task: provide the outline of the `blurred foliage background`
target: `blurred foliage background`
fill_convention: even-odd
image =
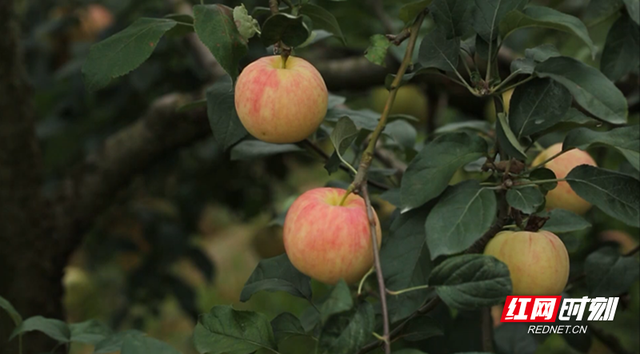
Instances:
[[[198,313],[206,312],[213,304],[232,304],[238,308],[249,308],[273,316],[285,310],[300,316],[307,303],[284,293],[259,293],[243,304],[238,299],[244,283],[260,260],[283,253],[279,220],[295,196],[310,188],[349,180],[343,171],[329,176],[320,161],[310,154],[287,154],[246,161],[231,161],[210,137],[187,148],[172,152],[118,194],[117,202],[104,214],[67,267],[64,282],[66,290],[65,303],[69,323],[95,318],[102,320],[115,329],[139,328],[187,353],[191,351],[190,338]],[[163,0],[106,0],[102,1],[60,0],[22,1],[20,9],[27,68],[35,91],[37,131],[44,154],[47,184],[52,186],[83,157],[99,149],[105,138],[140,117],[156,97],[173,91],[190,92],[203,86],[207,80],[183,37],[169,36],[160,42],[152,57],[143,66],[98,92],[87,92],[80,71],[90,45],[123,29],[140,16],[159,17],[175,12],[179,2]],[[355,1],[337,2],[317,1],[335,15],[347,39],[347,47],[331,37],[302,50],[297,54],[320,62],[325,59],[362,55],[372,34],[399,30],[403,24],[396,19],[399,6],[407,1]],[[445,123],[486,119],[484,103],[470,102],[468,107],[450,104],[441,87],[421,82],[401,89],[393,112],[413,115],[420,140]],[[615,242],[625,251],[638,244],[638,230],[630,228],[593,209],[594,228],[579,233],[561,235],[571,253],[584,256],[599,242]],[[563,33],[537,29],[517,31],[504,46],[516,57],[533,44],[552,43],[563,53],[598,67],[598,61],[579,40]],[[542,4],[583,17],[597,46],[602,49],[609,28],[617,17],[598,7],[612,1],[540,0]],[[606,328],[623,337],[625,344],[638,347],[638,284],[626,302],[631,309]],[[382,85],[333,93],[347,97],[346,106],[379,110],[387,95]],[[623,157],[596,148],[590,151],[602,167],[625,170]],[[576,351],[557,335],[540,347],[538,353],[571,353]],[[244,64],[267,53],[262,45],[252,42]],[[393,206],[377,199],[377,209],[384,223],[392,216]],[[266,5],[266,1],[248,0],[243,3],[249,10]],[[561,134],[545,136],[544,145],[563,140]],[[76,346],[72,353],[91,353],[91,347]],[[608,353],[607,349],[594,345],[589,353]],[[635,106],[630,121],[638,121],[636,89]],[[391,50],[395,57],[405,52],[403,46]],[[314,292],[322,295],[323,285],[314,283]],[[468,172],[460,170],[457,178],[468,178]],[[231,7],[239,5],[239,1],[223,1]],[[398,183],[392,176],[387,176],[388,183]],[[331,152],[330,143],[324,149]]]

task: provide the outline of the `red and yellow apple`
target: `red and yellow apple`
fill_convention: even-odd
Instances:
[[[306,192],[296,199],[289,209],[285,218],[283,238],[286,252],[292,264],[301,272],[323,283],[334,284],[343,279],[350,284],[359,281],[373,265],[373,253],[370,227],[364,201],[359,195],[351,194],[345,199],[344,203],[340,205],[346,191],[338,188],[316,188]],[[378,238],[377,247],[380,248],[381,232],[378,217],[374,213]]]
[[[317,130],[326,115],[328,100],[328,92],[323,78],[313,65],[301,58],[290,56],[286,61],[286,66],[281,56],[267,56],[259,59],[248,65],[242,72],[238,78],[235,89],[235,107],[240,120],[249,133],[259,140],[272,143],[293,143],[303,140]]]
[[[562,241],[553,233],[541,230],[537,232],[521,231],[503,231],[497,234],[486,246],[484,254],[493,256],[507,265],[512,281],[512,295],[557,295],[561,293],[567,284],[570,264],[568,252]]]
[[[591,208],[591,204],[577,195],[566,181],[560,181],[554,189],[548,192],[546,196],[546,207],[548,210],[557,208],[571,211],[579,215],[586,213]],[[587,152],[575,149],[566,152],[545,164],[545,167],[553,171],[558,179],[565,178],[571,170],[577,166],[585,164],[595,166],[597,164]],[[557,143],[543,151],[532,161],[532,166],[537,166],[558,153],[562,150],[562,143]]]

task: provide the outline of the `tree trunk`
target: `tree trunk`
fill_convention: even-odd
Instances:
[[[62,274],[61,262],[54,262],[52,248],[55,243],[47,234],[47,211],[41,194],[42,168],[40,153],[34,127],[34,114],[31,99],[31,92],[24,69],[19,46],[20,38],[18,25],[14,11],[14,2],[10,0],[0,1],[0,72],[0,295],[10,301],[25,319],[34,315],[61,318],[63,314],[61,302],[62,288],[60,281]],[[17,353],[17,342],[15,338],[7,347],[6,342],[14,326],[8,316],[0,313],[0,354]],[[55,343],[38,334],[25,337],[23,354],[50,352]]]

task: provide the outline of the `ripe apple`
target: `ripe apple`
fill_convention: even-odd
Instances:
[[[553,233],[546,231],[531,232],[527,231],[501,231],[486,246],[484,254],[493,256],[507,265],[509,269],[512,282],[512,295],[559,295],[567,284],[569,273],[569,256],[566,248],[561,240]]]
[[[235,89],[235,106],[239,119],[250,134],[262,141],[273,143],[292,143],[300,141],[312,134],[320,125],[326,115],[328,100],[328,93],[324,80],[318,71],[308,62],[303,59],[291,56],[287,59],[285,67],[281,56],[267,56],[259,59],[248,65],[242,72],[238,78]]]
[[[557,208],[569,210],[579,215],[586,213],[591,208],[591,204],[580,197],[574,192],[566,181],[558,182],[557,187],[547,193],[546,198],[546,207],[548,210]],[[549,162],[545,164],[545,167],[553,171],[558,179],[565,178],[574,167],[585,164],[595,166],[597,164],[589,154],[581,150],[573,149],[561,155]],[[562,143],[557,143],[543,151],[532,161],[532,166],[536,166],[558,153],[562,150]]]
[[[495,104],[492,97],[486,103],[484,112],[486,120],[492,123],[496,121],[496,115]],[[513,94],[513,89],[503,92],[502,96],[504,104],[504,112],[509,112],[510,100]]]
[[[428,112],[428,99],[422,91],[417,85],[404,85],[399,88],[397,92],[396,97],[390,111],[390,114],[406,114],[414,117],[420,120],[426,119]],[[389,92],[384,86],[380,86],[373,89],[370,96],[371,104],[372,109],[381,113],[385,107]]]
[[[343,279],[348,283],[354,283],[360,280],[373,264],[373,253],[370,228],[364,201],[361,197],[350,193],[342,206],[340,203],[346,191],[338,188],[316,188],[306,192],[296,199],[289,209],[285,219],[283,236],[286,253],[294,266],[301,272],[323,283],[334,284]],[[378,235],[377,247],[380,247],[381,233],[378,217],[374,213]]]
[[[113,24],[114,20],[114,17],[110,10],[99,4],[91,4],[86,7],[78,10],[76,12],[79,22],[78,26],[72,30],[71,35],[72,41],[84,41],[91,42],[96,40],[101,32]]]

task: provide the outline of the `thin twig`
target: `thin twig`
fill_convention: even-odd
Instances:
[[[482,309],[482,347],[484,352],[489,353],[494,353],[493,338],[493,322],[491,314],[491,307],[487,307]]]
[[[382,310],[383,322],[383,337],[386,354],[390,354],[391,352],[389,332],[389,322],[387,305],[386,300],[386,291],[378,247],[378,227],[377,222],[371,202],[366,183],[364,183],[360,188],[360,195],[364,198],[369,222],[374,258],[374,265],[379,286],[380,300]]]

